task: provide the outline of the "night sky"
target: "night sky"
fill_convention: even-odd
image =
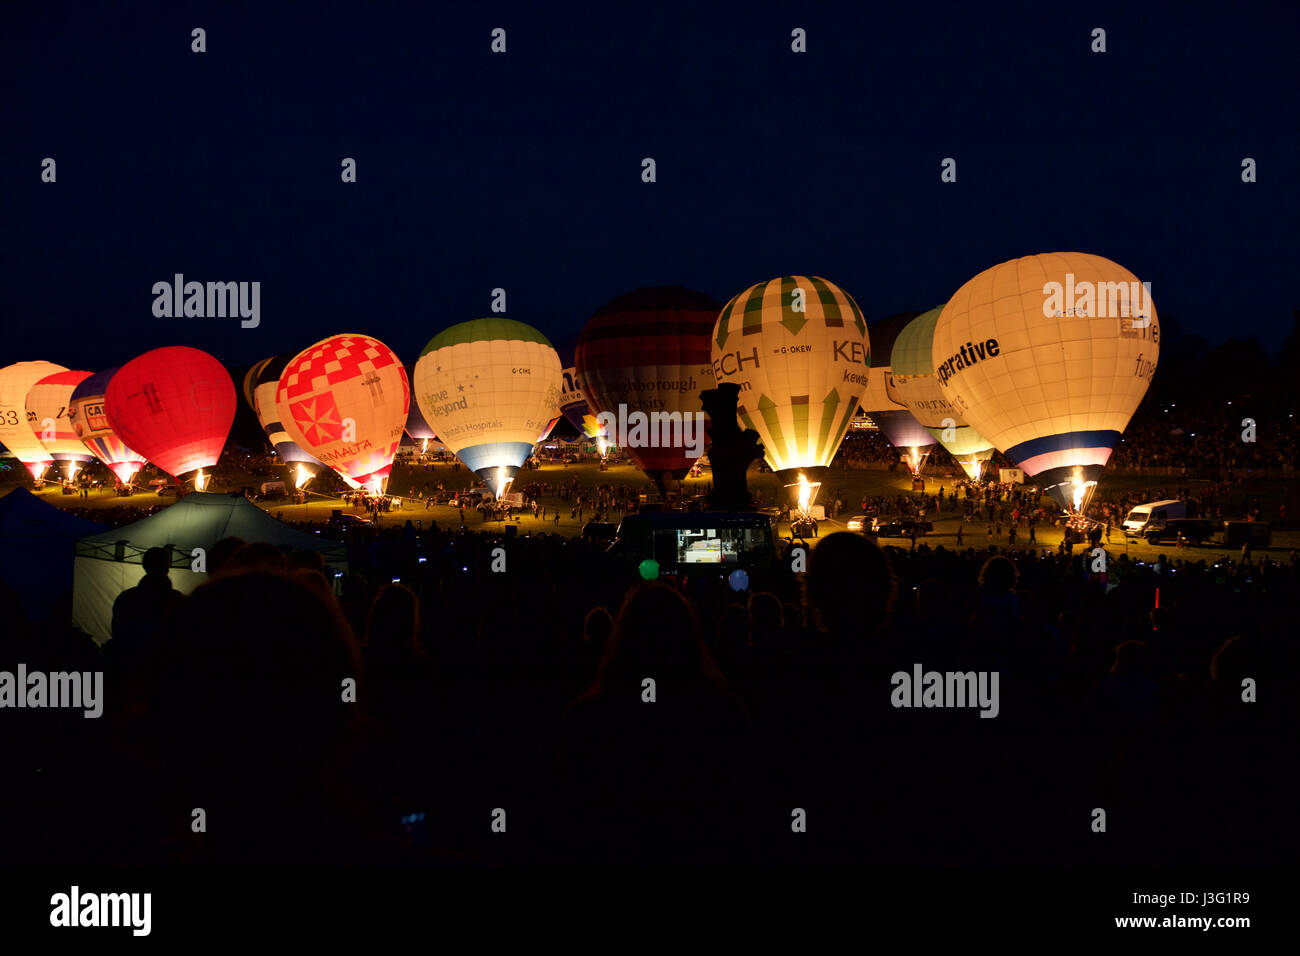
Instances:
[[[752,3],[725,6],[502,4],[105,4],[99,9],[35,1],[4,12],[0,164],[3,220],[0,364],[39,358],[94,371],[161,345],[196,345],[236,368],[341,331],[368,332],[388,342],[411,365],[429,337],[452,323],[489,314],[491,289],[506,288],[509,314],[550,335],[567,365],[582,323],[606,301],[643,285],[683,284],[724,301],[750,284],[784,274],[824,275],[854,295],[869,319],[939,304],[973,274],[1013,256],[1068,249],[1107,255],[1150,282],[1158,311],[1213,343],[1251,333],[1275,350],[1290,331],[1299,301],[1300,12],[1293,2],[1054,5]],[[196,281],[261,281],[261,327],[244,331],[236,319],[155,319],[151,286],[179,272]],[[340,182],[342,158],[356,158],[358,183]],[[1241,182],[1242,158],[1258,161],[1258,183]],[[1106,29],[1107,53],[1090,53],[1092,28]],[[792,28],[806,29],[808,53],[791,53]],[[957,183],[939,181],[944,157],[957,159]],[[191,53],[191,28],[205,28],[207,53]],[[492,54],[490,32],[507,29],[507,53]],[[41,160],[57,160],[57,183],[41,183]],[[641,182],[642,158],[657,160],[657,183]]]

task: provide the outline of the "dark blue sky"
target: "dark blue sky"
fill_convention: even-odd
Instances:
[[[1300,15],[1294,2],[1058,5],[752,3],[723,6],[518,4],[106,4],[98,10],[48,1],[6,10],[1,47],[3,363],[40,358],[94,370],[163,344],[194,344],[234,366],[301,348],[334,331],[365,331],[388,341],[409,363],[440,328],[488,313],[491,289],[506,288],[510,315],[544,330],[569,362],[575,333],[601,304],[638,286],[680,283],[725,300],[751,283],[788,273],[821,274],[848,289],[870,318],[939,304],[974,273],[1013,256],[1067,249],[1107,255],[1152,283],[1157,309],[1213,342],[1250,333],[1277,348],[1300,305],[1300,94]],[[151,286],[179,271],[191,279],[261,281],[261,328],[243,331],[233,319],[155,319]],[[340,183],[340,159],[357,158],[358,183]],[[1089,53],[1092,27],[1107,29],[1107,54]],[[808,30],[808,54],[790,52],[790,30]],[[939,182],[942,158],[958,160],[957,184]],[[57,159],[58,184],[40,183],[40,161]],[[491,29],[507,29],[507,54],[489,52]],[[192,27],[207,29],[207,53],[190,53]],[[1255,157],[1260,181],[1242,184],[1240,161]],[[656,158],[659,182],[641,183],[640,161]]]

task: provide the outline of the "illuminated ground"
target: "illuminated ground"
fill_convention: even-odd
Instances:
[[[457,509],[436,505],[429,507],[411,497],[415,490],[442,482],[447,489],[466,488],[473,477],[465,470],[453,471],[450,463],[437,463],[433,467],[396,465],[390,484],[390,492],[404,497],[404,510],[380,515],[380,525],[400,524],[407,519],[423,522],[436,521],[441,528],[459,527],[460,519]],[[836,491],[846,502],[846,510],[839,518],[822,521],[819,535],[847,529],[844,521],[860,512],[857,505],[861,497],[911,492],[905,474],[870,470],[835,471],[819,494],[820,502]],[[630,485],[642,492],[653,490],[643,474],[631,465],[615,465],[601,472],[594,462],[568,465],[551,464],[520,474],[518,486],[534,481],[565,483],[577,478],[582,487],[590,489],[599,484]],[[91,492],[91,497],[63,496],[56,485],[47,484],[39,495],[54,505],[99,509],[125,505],[145,508],[176,501],[147,492],[120,499],[108,491]],[[521,534],[542,532],[575,535],[593,517],[588,508],[580,521],[555,494],[541,497],[548,513],[544,521],[523,513],[517,522]],[[1127,551],[1133,557],[1150,561],[1161,553],[1186,558],[1239,557],[1239,551],[1207,546],[1175,553],[1172,543],[1154,547],[1138,541],[1128,542],[1115,532],[1108,547],[1112,553]],[[325,521],[335,509],[361,514],[359,509],[343,506],[338,499],[315,495],[304,505],[260,503],[267,511],[288,521]],[[1248,482],[1237,490],[1259,497],[1266,517],[1272,518],[1283,500],[1295,514],[1297,483],[1278,480]],[[1099,494],[1145,488],[1174,487],[1176,479],[1105,476]],[[921,540],[953,547],[960,519],[954,512],[926,515],[935,524],[935,531]],[[1000,537],[989,539],[986,524],[976,522],[965,525],[963,546],[1007,545],[1005,524]],[[1276,559],[1287,560],[1291,548],[1300,548],[1300,531],[1274,531],[1272,553]],[[781,490],[776,476],[750,471],[750,488],[763,494],[768,501]],[[1056,549],[1062,538],[1062,529],[1042,525],[1036,529],[1037,548]],[[235,487],[259,484],[268,477],[221,472],[217,474]],[[467,510],[464,523],[473,531],[503,526],[498,521],[483,522],[477,511]],[[708,486],[707,470],[703,478],[683,481],[685,495],[704,494]],[[940,485],[951,492],[951,478],[930,477],[926,489],[933,494]],[[909,547],[908,539],[886,538],[881,543]],[[1027,532],[1020,528],[1016,547],[1025,549]],[[789,526],[783,522],[778,530],[783,537],[789,537]],[[557,506],[561,509],[559,524],[552,519]],[[0,486],[1,493],[14,485]]]

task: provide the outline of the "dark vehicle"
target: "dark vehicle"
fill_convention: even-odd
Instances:
[[[1198,545],[1212,538],[1215,532],[1214,524],[1210,519],[1190,518],[1176,518],[1167,520],[1162,526],[1149,528],[1144,535],[1145,540],[1153,545],[1168,541],[1177,541],[1180,534],[1192,545]]]
[[[917,535],[922,536],[934,530],[931,522],[913,519],[896,519],[882,523],[877,520],[872,521],[872,530],[880,537],[911,537],[914,529]]]
[[[360,528],[372,528],[372,523],[369,519],[334,509],[326,525],[327,531],[335,533],[345,533]]]
[[[492,493],[484,489],[470,489],[455,494],[447,503],[452,507],[476,508],[486,500],[494,500]]]
[[[1268,548],[1271,544],[1271,525],[1267,522],[1241,520],[1224,522],[1224,547],[1238,548],[1247,543],[1253,548]]]
[[[634,568],[646,559],[654,559],[664,574],[727,574],[738,568],[749,570],[768,568],[776,562],[778,552],[772,519],[763,512],[644,512],[623,518],[608,554]]]
[[[608,542],[614,539],[618,531],[618,525],[609,522],[589,521],[582,528],[582,536],[597,542]]]

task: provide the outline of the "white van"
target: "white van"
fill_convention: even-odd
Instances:
[[[1144,537],[1148,531],[1162,529],[1168,520],[1188,517],[1186,502],[1175,500],[1165,500],[1139,505],[1133,508],[1123,522],[1123,533],[1129,537]]]

